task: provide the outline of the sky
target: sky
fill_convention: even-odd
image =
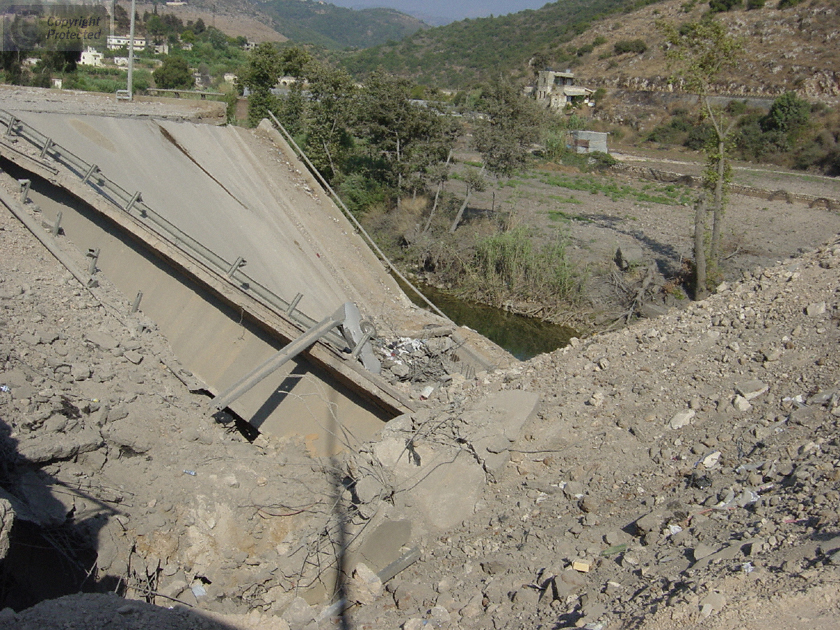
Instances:
[[[467,18],[486,17],[493,15],[497,16],[529,9],[537,9],[547,4],[550,0],[366,0],[325,0],[332,4],[343,7],[357,9],[373,7],[384,7],[393,8],[405,13],[424,19],[432,25],[437,25]]]

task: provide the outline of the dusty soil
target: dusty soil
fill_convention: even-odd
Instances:
[[[751,227],[737,236],[756,250],[708,300],[614,332],[597,335],[514,367],[444,380],[419,413],[390,422],[382,433],[413,427],[412,448],[421,453],[446,441],[477,459],[475,445],[450,433],[488,393],[511,391],[539,393],[539,407],[510,450],[510,462],[485,480],[463,518],[445,531],[416,538],[419,560],[385,583],[351,581],[346,622],[358,628],[646,628],[833,628],[840,613],[840,438],[840,245],[836,214],[748,199],[734,202],[732,212]],[[341,620],[303,597],[336,547],[333,506],[342,498],[350,531],[411,495],[387,492],[387,481],[363,499],[360,460],[375,465],[376,443],[340,460],[313,459],[298,440],[246,439],[229,416],[208,416],[205,393],[196,390],[152,322],[128,313],[131,304],[102,278],[99,287],[88,291],[67,273],[4,207],[0,207],[0,422],[3,428],[0,521],[4,603],[29,604],[61,593],[55,577],[80,576],[71,586],[99,592],[0,611],[0,628],[130,627],[329,628]],[[567,225],[583,257],[606,266],[620,237],[672,265],[687,234],[688,208],[562,189],[537,181],[525,196],[520,185],[495,191],[545,230],[557,229],[545,213],[555,209],[588,217]],[[581,203],[559,203],[548,195],[575,196]]]

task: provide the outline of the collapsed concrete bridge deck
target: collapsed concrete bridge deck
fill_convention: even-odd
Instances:
[[[18,179],[30,179],[28,198],[40,208],[43,222],[55,224],[80,249],[96,256],[92,264],[128,296],[138,296],[140,309],[160,326],[180,360],[214,393],[222,391],[345,302],[354,302],[381,332],[417,330],[444,320],[414,307],[357,232],[273,128],[263,124],[257,131],[165,120],[20,111],[8,108],[0,116],[0,153],[3,168]],[[388,419],[414,407],[405,395],[349,357],[338,335],[316,344],[232,403],[229,408],[263,432],[307,435],[318,453],[334,451],[344,443],[365,439]]]

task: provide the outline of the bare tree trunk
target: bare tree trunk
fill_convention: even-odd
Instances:
[[[720,250],[720,240],[723,222],[724,206],[723,196],[724,192],[725,162],[725,138],[719,135],[718,142],[718,155],[717,174],[714,193],[714,202],[712,234],[709,257],[709,261],[713,268],[717,267]]]
[[[444,181],[440,181],[438,184],[432,208],[422,233],[426,233],[429,229],[437,208],[441,191],[443,186]],[[447,155],[446,166],[448,167],[451,159],[452,153],[451,148]]]
[[[706,225],[706,201],[705,192],[702,191],[695,204],[694,247],[695,271],[695,300],[701,300],[707,298],[706,273],[705,237]]]
[[[454,233],[457,229],[459,224],[462,219],[465,210],[470,200],[472,192],[472,188],[468,188],[465,199],[456,216],[449,230],[450,234]]]

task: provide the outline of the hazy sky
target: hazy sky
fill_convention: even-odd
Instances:
[[[537,9],[547,4],[549,0],[373,0],[326,0],[338,6],[358,9],[376,6],[393,8],[406,13],[420,17],[427,16],[442,18],[447,22],[467,18],[486,17],[492,15],[501,15],[518,12],[527,9]]]

